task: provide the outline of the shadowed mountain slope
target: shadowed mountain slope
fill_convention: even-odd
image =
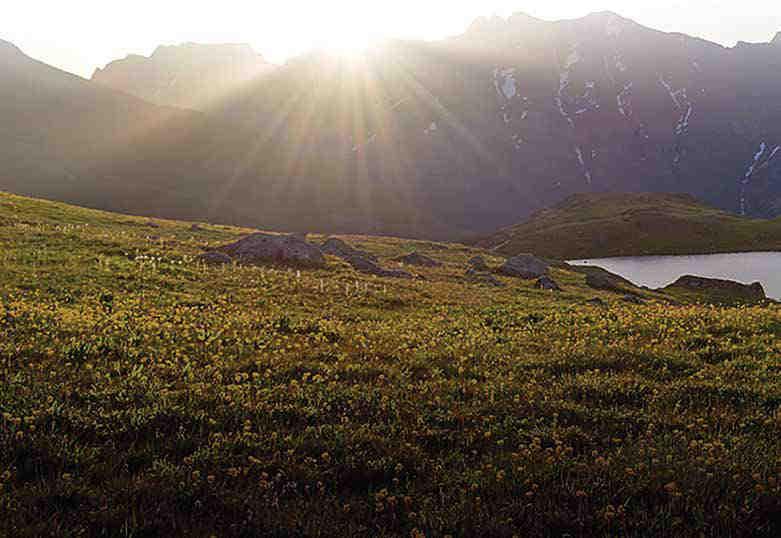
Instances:
[[[374,233],[448,238],[487,234],[577,193],[626,192],[682,192],[727,211],[754,216],[774,216],[781,212],[781,51],[776,42],[726,48],[700,39],[655,31],[611,13],[598,13],[574,21],[546,22],[522,15],[476,21],[462,36],[438,42],[388,42],[355,59],[316,54],[299,57],[220,101],[206,116],[196,116],[129,143],[88,169],[97,182],[70,190],[68,199],[117,210],[199,218],[278,229]],[[31,194],[49,195],[30,173],[17,177]],[[11,94],[5,104],[17,111],[24,96]],[[134,190],[118,198],[115,190],[127,186]],[[167,194],[165,204],[158,201],[161,190]]]

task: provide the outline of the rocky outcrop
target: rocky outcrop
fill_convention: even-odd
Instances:
[[[240,263],[257,264],[265,264],[272,263],[314,268],[320,268],[325,267],[326,261],[319,247],[306,242],[296,236],[274,235],[257,233],[242,239],[235,243],[219,248],[218,251],[226,254]]]
[[[495,287],[503,287],[506,285],[492,274],[488,272],[482,272],[470,267],[466,272],[465,277],[468,282],[476,284],[480,284]]]
[[[536,279],[548,274],[550,266],[547,262],[530,254],[522,254],[509,259],[499,268],[499,272],[507,276],[515,277],[529,280]]]
[[[598,267],[579,267],[573,266],[574,270],[586,274],[586,284],[593,289],[617,293],[626,294],[628,290],[634,288],[634,285],[629,281],[617,275]]]
[[[341,258],[352,266],[356,270],[363,273],[388,278],[412,279],[415,276],[408,272],[398,269],[388,269],[379,265],[377,257],[367,252],[356,249],[342,240],[337,238],[330,238],[325,241],[321,247],[323,253]]]
[[[411,279],[415,277],[412,274],[406,271],[399,269],[387,269],[382,267],[376,262],[360,256],[352,256],[345,259],[353,268],[360,272],[386,278],[390,278]]]
[[[330,238],[325,241],[321,247],[322,252],[325,254],[332,255],[349,261],[349,258],[355,257],[364,258],[374,262],[378,262],[377,257],[370,253],[356,249],[341,239],[335,238]]]
[[[763,287],[759,282],[748,285],[729,280],[715,279],[689,275],[679,278],[675,283],[663,289],[666,291],[685,291],[702,295],[717,302],[726,302],[757,303],[768,299]]]
[[[442,265],[442,263],[429,257],[416,252],[396,258],[393,261],[407,265],[423,267],[438,267]]]

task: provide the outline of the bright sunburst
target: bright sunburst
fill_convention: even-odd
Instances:
[[[357,28],[350,24],[344,24],[334,28],[333,32],[321,43],[321,48],[332,53],[347,56],[357,55],[364,51],[374,43],[379,40],[378,36],[366,31],[361,28]]]

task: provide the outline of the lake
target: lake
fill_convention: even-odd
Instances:
[[[747,253],[678,256],[649,256],[578,260],[570,261],[575,265],[592,265],[604,268],[629,280],[638,285],[659,288],[669,285],[683,275],[691,275],[732,280],[748,284],[756,282],[762,283],[768,296],[775,299],[781,299],[781,252],[751,252]]]

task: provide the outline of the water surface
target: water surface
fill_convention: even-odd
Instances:
[[[691,275],[732,280],[748,284],[760,282],[764,287],[768,297],[781,300],[781,252],[751,252],[747,253],[682,256],[648,256],[577,260],[569,262],[576,265],[592,265],[600,267],[624,277],[638,285],[656,288],[667,286],[682,276]]]

